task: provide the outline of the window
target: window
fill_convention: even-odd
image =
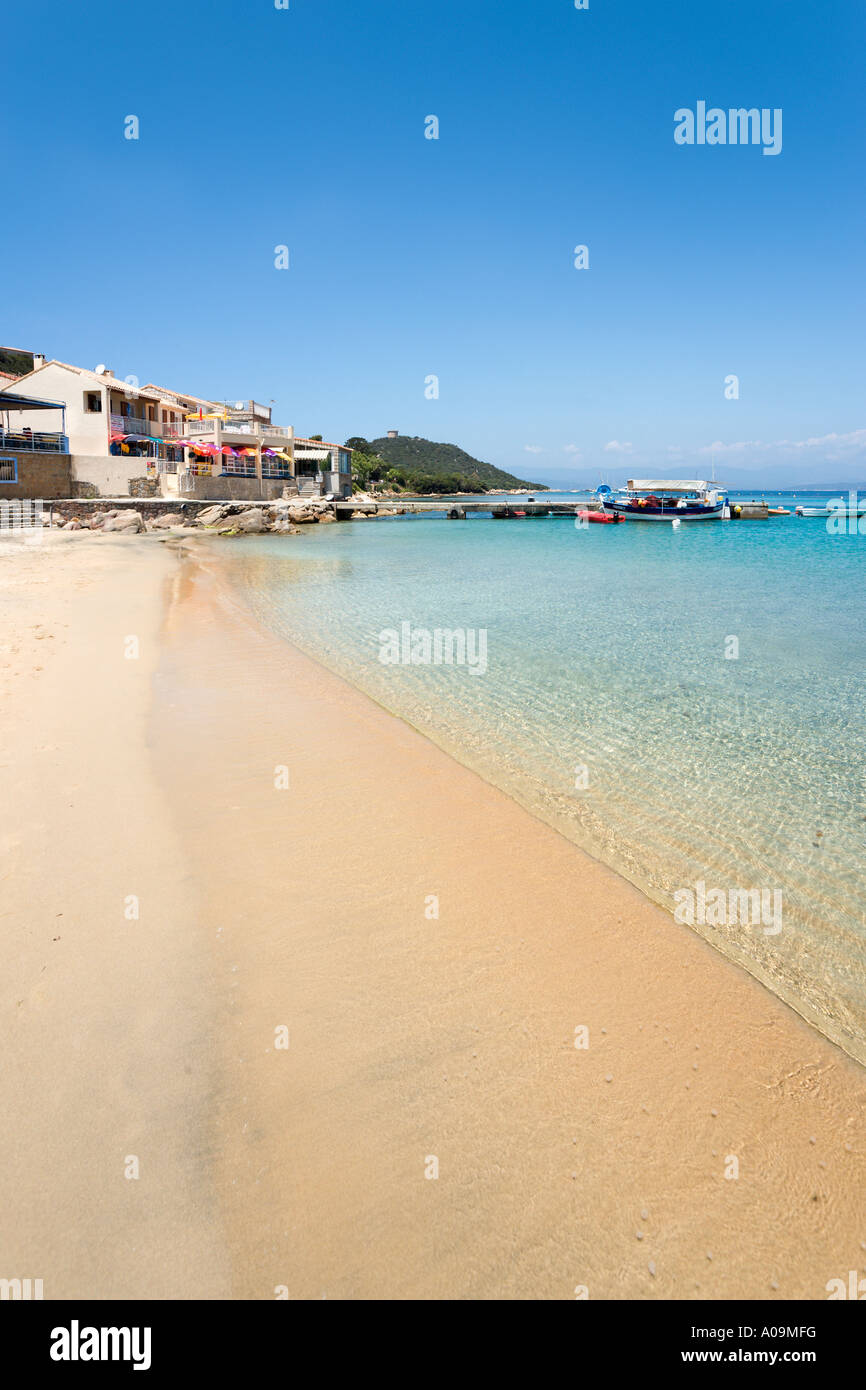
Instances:
[[[85,411],[91,413],[101,413],[102,409],[102,400],[100,392],[86,392],[84,398]]]
[[[17,483],[18,479],[17,463],[17,459],[13,457],[0,457],[0,483]]]

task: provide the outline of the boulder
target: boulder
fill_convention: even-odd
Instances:
[[[293,507],[288,510],[288,520],[295,524],[305,524],[318,522],[319,518],[318,514],[315,510],[308,507]]]
[[[260,507],[243,512],[240,516],[232,518],[234,529],[240,534],[259,534],[265,531],[267,527],[263,511]]]
[[[206,527],[214,525],[225,517],[228,509],[222,504],[218,504],[205,509],[198,513],[196,520],[197,525]]]
[[[115,532],[127,534],[136,534],[141,532],[145,529],[141,514],[133,511],[121,511],[113,515],[108,515],[102,528],[104,532]]]
[[[161,513],[154,517],[150,525],[154,529],[166,529],[172,526],[184,524],[184,518],[181,513]]]
[[[336,522],[336,518],[331,512],[323,512],[318,518],[319,524],[331,523]]]
[[[74,518],[65,523],[62,529],[66,531],[75,531],[83,529],[80,521],[76,518]]]
[[[300,534],[300,528],[293,525],[287,520],[277,520],[270,528],[271,533],[280,534]]]

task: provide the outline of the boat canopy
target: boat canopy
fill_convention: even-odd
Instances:
[[[704,480],[687,480],[633,479],[627,481],[627,487],[632,491],[675,492],[706,491],[710,485]],[[713,484],[714,487],[719,485]]]

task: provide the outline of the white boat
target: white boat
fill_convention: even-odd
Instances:
[[[720,485],[702,480],[631,479],[626,486],[614,492],[605,484],[595,490],[605,512],[630,520],[665,522],[701,521],[727,519],[730,515],[728,500]]]
[[[794,512],[798,516],[808,518],[812,517],[826,519],[832,516],[841,517],[856,516],[866,514],[866,499],[858,500],[855,495],[852,499],[847,500],[841,497],[833,499],[824,504],[817,506],[797,505]]]

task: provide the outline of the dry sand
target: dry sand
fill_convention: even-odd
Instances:
[[[0,1074],[0,1278],[42,1278],[45,1298],[223,1296],[230,1294],[229,1265],[213,1183],[212,1100],[217,1084],[212,1048],[215,1004],[197,923],[195,895],[167,806],[151,770],[147,736],[166,582],[178,563],[163,545],[81,533],[43,533],[40,545],[26,546],[21,536],[0,544],[0,689],[4,714],[0,744],[3,786],[0,1029],[3,1064]],[[130,1157],[139,1159],[139,1179],[125,1177]],[[139,639],[139,658],[126,658],[130,636]]]
[[[866,1267],[863,1180],[865,1072],[754,980],[616,876],[347,684],[260,629],[219,579],[219,541],[196,544],[203,567],[148,538],[70,537],[0,562],[4,591],[7,806],[3,912],[2,1083],[0,1277],[43,1277],[46,1297],[83,1296],[298,1298],[572,1298],[581,1286],[594,1298],[826,1298],[826,1281]],[[124,636],[143,637],[138,661],[123,659]],[[139,921],[123,918],[127,894],[140,895]],[[124,1178],[125,1155],[139,1155],[141,1177]],[[578,1026],[589,1028],[589,1049],[574,1048]],[[169,599],[160,631],[160,587]]]

